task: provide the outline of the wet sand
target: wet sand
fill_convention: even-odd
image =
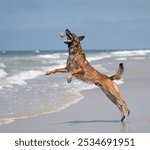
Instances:
[[[131,111],[130,117],[126,117],[123,123],[121,123],[120,118],[120,113],[116,106],[105,96],[99,88],[83,91],[81,93],[84,97],[77,103],[72,105],[61,111],[53,113],[42,115],[37,117],[17,120],[11,123],[7,124],[0,125],[0,133],[10,132],[15,133],[24,132],[28,132],[32,133],[36,132],[51,133],[90,133],[118,133],[122,132],[133,133],[150,132],[150,108],[149,110],[150,102],[150,97],[149,99],[150,91],[150,68],[149,70],[150,64],[150,60],[129,60],[124,62],[125,71],[123,76],[125,83],[119,86],[120,91],[123,98],[125,100]]]

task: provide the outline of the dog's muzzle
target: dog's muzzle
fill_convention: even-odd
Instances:
[[[66,39],[65,43],[71,43],[73,40],[73,36],[71,32],[70,33],[69,29],[66,29],[65,34],[66,32],[67,41]]]

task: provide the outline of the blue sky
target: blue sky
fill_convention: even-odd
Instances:
[[[123,49],[146,48],[150,48],[150,0],[0,0],[0,50],[47,50],[66,49],[66,46],[58,34],[68,28],[73,32],[79,35],[85,35],[85,38],[82,42],[82,47],[85,49]]]

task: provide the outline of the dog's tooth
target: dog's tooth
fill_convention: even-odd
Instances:
[[[64,40],[64,42],[71,42],[71,40]]]
[[[71,42],[71,40],[66,40],[69,42]]]

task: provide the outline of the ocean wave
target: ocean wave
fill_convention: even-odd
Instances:
[[[106,58],[110,58],[112,56],[107,54],[106,55],[100,56],[87,56],[87,59],[89,62],[101,60]]]
[[[114,81],[117,85],[124,84],[124,83],[123,79],[119,80],[114,80]]]
[[[124,57],[133,56],[144,56],[148,54],[150,54],[150,50],[132,50],[130,51],[126,50],[124,51],[120,51],[112,52],[111,54],[114,56]]]
[[[53,54],[54,55],[50,54],[46,54],[48,55],[38,55],[38,59],[39,58],[51,59],[55,59],[58,58],[56,59],[60,58],[60,56],[56,56]]]
[[[0,51],[1,53],[5,54],[6,52],[7,51],[4,50]]]
[[[138,60],[144,60],[146,58],[144,57],[136,57],[133,59]]]
[[[53,54],[45,54],[36,56],[39,58],[50,59],[58,59],[68,55],[68,53],[55,53]]]
[[[128,59],[124,57],[120,57],[122,58],[117,58],[114,60],[120,60],[118,61],[122,60],[120,61],[126,61]]]
[[[6,65],[4,63],[0,63],[0,68],[6,68]]]
[[[41,63],[45,65],[49,65],[51,67],[61,67],[59,66],[64,67],[65,67],[66,63],[67,60],[65,59],[61,59],[59,60],[51,60],[45,61],[41,61]]]
[[[31,70],[30,71],[26,71],[22,72],[21,73],[7,78],[6,81],[6,82],[10,84],[21,85],[25,85],[28,84],[24,81],[29,80],[36,78],[41,75],[44,74],[43,71]]]
[[[12,118],[0,118],[0,125],[4,124],[8,124],[14,122],[14,119]]]
[[[40,51],[39,50],[35,50],[36,53],[40,53]]]
[[[85,91],[83,90],[88,90],[96,88],[97,87],[93,84],[89,84],[79,80],[74,80],[76,81],[72,82],[72,88],[78,92]]]
[[[2,69],[0,69],[0,78],[2,78],[8,75],[9,74]]]

